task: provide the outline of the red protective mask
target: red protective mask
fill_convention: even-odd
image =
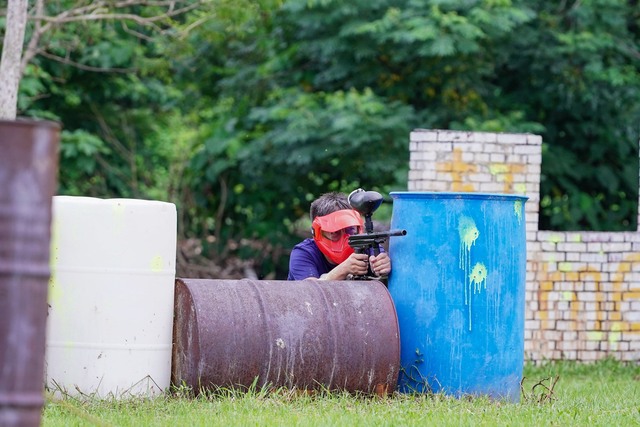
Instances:
[[[346,260],[354,251],[348,244],[349,235],[357,233],[363,228],[363,222],[361,216],[357,211],[350,209],[343,209],[321,217],[316,217],[312,223],[312,227],[314,240],[323,254],[331,261],[336,264],[339,264]],[[344,229],[349,229],[348,233],[344,231],[338,240],[332,240],[324,236],[322,232],[334,233]]]

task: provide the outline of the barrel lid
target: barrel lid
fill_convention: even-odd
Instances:
[[[529,199],[528,196],[520,194],[492,193],[468,192],[437,192],[415,191],[398,191],[390,193],[391,197],[395,199],[397,198],[408,199],[414,198],[419,199],[471,199],[494,200],[521,200],[525,201]]]
[[[61,129],[61,123],[49,120],[38,119],[34,118],[19,117],[14,120],[0,119],[0,126],[5,127],[45,127],[57,129]]]

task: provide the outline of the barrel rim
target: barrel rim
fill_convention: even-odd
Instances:
[[[158,206],[176,209],[176,205],[171,202],[159,200],[128,198],[103,198],[87,196],[55,195],[53,197],[53,202],[56,207],[62,204],[66,205],[81,204],[87,207],[93,207],[114,206],[119,204],[124,205],[129,208],[136,208],[141,207],[146,208],[152,206]]]
[[[60,130],[62,126],[60,122],[49,120],[23,117],[19,117],[13,120],[5,119],[0,119],[0,126],[4,127],[8,127],[12,126],[17,127],[44,127],[51,128],[54,130]]]
[[[518,199],[526,201],[530,198],[525,195],[518,194],[496,193],[470,192],[440,192],[418,191],[395,191],[389,193],[394,199],[399,198],[414,198],[437,199],[472,199],[495,200],[509,200]]]

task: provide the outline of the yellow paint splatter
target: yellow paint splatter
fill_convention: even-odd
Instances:
[[[570,272],[573,270],[572,263],[568,262],[562,262],[558,263],[558,270],[562,272]]]
[[[48,295],[47,293],[48,300],[48,304],[52,306],[58,306],[60,302],[62,297],[59,286],[57,286],[56,277],[53,275],[51,275],[49,280],[48,287]]]
[[[479,231],[473,219],[468,217],[462,216],[459,223],[458,228],[460,239],[460,267],[465,270],[468,270],[470,259],[469,257],[471,248],[479,236]]]
[[[621,332],[609,332],[608,337],[609,346],[610,350],[617,350],[619,341],[621,340]]]
[[[514,212],[519,224],[522,222],[523,212],[523,205],[522,200],[518,199],[514,201]]]
[[[514,185],[514,187],[516,192],[521,194],[525,194],[526,192],[526,185],[521,183]]]
[[[562,241],[563,241],[563,237],[560,235],[556,234],[549,236],[549,242],[554,243],[558,243]]]
[[[604,333],[600,331],[588,331],[586,334],[588,340],[591,341],[602,341],[604,336]]]
[[[150,267],[153,272],[161,272],[163,269],[163,258],[159,255],[154,257],[151,261],[151,263]]]
[[[48,286],[48,292],[47,297],[49,305],[58,305],[61,299],[59,288],[56,284],[58,267],[59,249],[60,224],[59,220],[54,214],[52,222],[52,226],[50,246],[50,257],[49,261],[50,267],[50,276]]]
[[[458,230],[460,239],[459,260],[459,268],[463,270],[464,274],[464,299],[465,303],[468,307],[469,323],[469,330],[471,330],[471,292],[473,286],[479,291],[480,284],[484,283],[487,273],[486,268],[483,264],[478,263],[471,270],[471,249],[480,235],[479,231],[473,219],[461,215],[458,226]]]
[[[472,192],[477,190],[475,184],[470,181],[470,176],[477,172],[477,165],[467,162],[462,159],[462,150],[459,148],[454,148],[452,155],[453,158],[451,162],[436,163],[436,170],[451,174],[450,175],[451,191],[458,192]]]
[[[507,173],[509,172],[509,168],[506,164],[494,163],[489,166],[489,170],[492,175],[503,174]]]
[[[484,289],[486,289],[486,284],[487,270],[485,265],[481,263],[476,263],[473,268],[469,276],[470,286],[473,286],[474,293],[480,292],[484,284]]]
[[[459,261],[459,266],[465,273],[465,277],[470,269],[470,252],[472,247],[479,236],[479,231],[473,219],[465,216],[461,216],[458,228],[460,238]],[[468,301],[469,296],[467,292],[467,287],[465,282],[465,302]],[[466,276],[465,281],[466,283]]]
[[[120,202],[115,202],[117,203],[112,204],[112,210],[115,217],[120,217],[124,215],[125,213],[125,208],[124,204]]]
[[[121,201],[115,201],[111,206],[113,222],[113,228],[116,233],[120,234],[124,233],[125,229],[125,225],[127,221],[127,218],[125,206]]]

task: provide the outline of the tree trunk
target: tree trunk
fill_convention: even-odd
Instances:
[[[2,55],[0,59],[0,119],[12,120],[16,118],[17,110],[17,97],[21,75],[21,58],[23,47],[27,16],[28,0],[8,0],[5,35],[3,44]]]

